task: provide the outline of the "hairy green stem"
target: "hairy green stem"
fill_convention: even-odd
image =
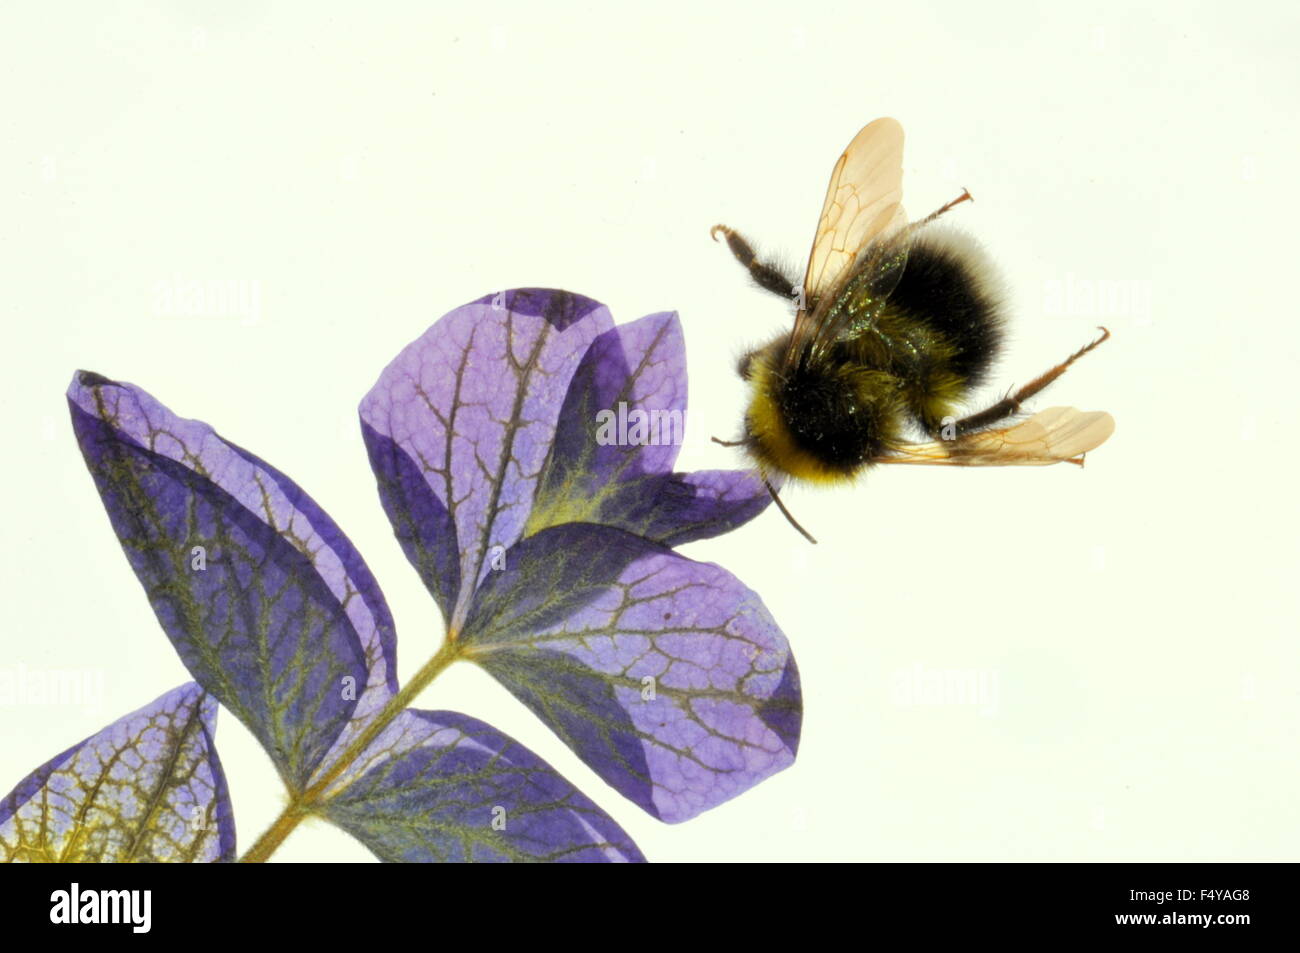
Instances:
[[[461,646],[453,637],[447,637],[438,651],[366,726],[324,774],[306,790],[294,796],[275,821],[240,858],[241,863],[264,863],[303,819],[317,812],[324,802],[323,795],[331,783],[343,773],[397,715],[406,709],[414,699],[444,670],[461,656]]]

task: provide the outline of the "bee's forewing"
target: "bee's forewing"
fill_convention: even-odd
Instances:
[[[817,298],[833,287],[861,250],[874,240],[907,224],[902,207],[902,154],[904,137],[901,125],[893,118],[880,118],[865,126],[854,138],[838,161],[832,174],[805,275],[804,290],[807,299]]]

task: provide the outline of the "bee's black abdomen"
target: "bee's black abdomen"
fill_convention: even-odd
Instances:
[[[969,385],[977,385],[982,381],[999,353],[1002,341],[1001,302],[991,270],[982,252],[972,240],[957,232],[936,229],[922,232],[909,252],[906,265],[898,285],[890,296],[890,307],[908,317],[922,321],[945,338],[951,347],[945,364]]]

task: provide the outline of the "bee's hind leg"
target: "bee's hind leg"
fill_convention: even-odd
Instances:
[[[759,261],[751,245],[741,236],[729,227],[719,224],[712,228],[710,233],[716,242],[720,234],[725,237],[726,242],[733,255],[748,271],[751,277],[759,287],[789,300],[800,297],[802,292],[801,284],[791,280],[777,265]]]
[[[959,436],[984,429],[1019,412],[1023,403],[1043,390],[1063,374],[1074,362],[1094,349],[1109,338],[1110,332],[1103,326],[1101,336],[1077,351],[1062,362],[986,409],[955,421],[955,435]]]

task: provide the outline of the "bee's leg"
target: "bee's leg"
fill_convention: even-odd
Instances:
[[[739,357],[735,368],[738,376],[743,380],[749,380],[751,371],[753,367],[754,362],[761,352],[756,349],[745,353]]]
[[[723,225],[716,225],[711,230],[711,236],[716,242],[720,232],[724,237],[733,255],[749,272],[753,280],[762,288],[787,299],[793,299],[801,295],[801,286],[784,274],[780,268],[772,264],[758,261],[752,248],[746,240],[733,230]]]
[[[1062,362],[986,409],[956,421],[955,432],[957,436],[981,430],[989,426],[1014,415],[1020,411],[1022,403],[1040,392],[1062,375],[1073,363],[1109,338],[1110,332],[1103,326],[1101,336],[1076,352]]]

